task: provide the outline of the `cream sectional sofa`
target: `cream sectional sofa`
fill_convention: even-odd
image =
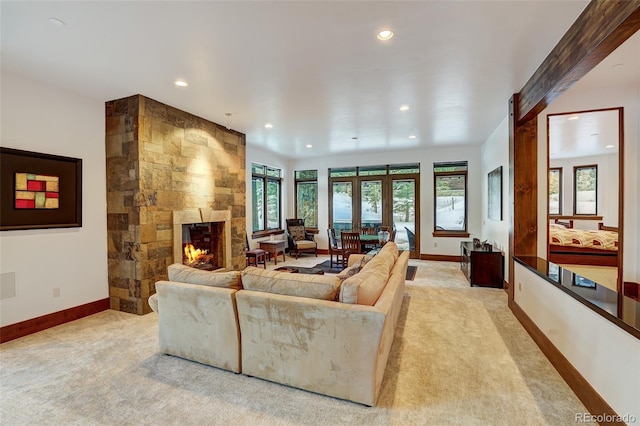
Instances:
[[[295,387],[368,405],[375,405],[379,394],[403,298],[409,252],[398,253],[395,243],[388,243],[379,253],[366,263],[358,273],[342,281],[335,275],[314,275],[294,274],[248,267],[241,274],[242,289],[214,287],[203,289],[209,285],[174,282],[170,273],[170,281],[157,282],[157,305],[155,309],[159,314],[160,351],[218,367]],[[351,255],[348,266],[354,267],[362,261],[362,256]],[[218,275],[195,270],[195,274]],[[171,265],[170,270],[183,266]]]

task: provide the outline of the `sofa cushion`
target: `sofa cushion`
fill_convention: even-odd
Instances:
[[[306,239],[305,238],[305,227],[300,225],[296,225],[298,226],[289,226],[288,230],[294,241],[298,241]]]
[[[156,293],[149,297],[148,302],[149,305],[153,311],[157,313],[159,312],[158,308],[158,304],[157,293]]]
[[[307,249],[316,248],[316,244],[314,241],[306,240],[300,240],[296,241],[296,246],[299,250],[303,249]]]
[[[229,288],[238,290],[242,289],[242,284],[240,280],[240,272],[236,271],[224,272],[206,271],[201,270],[177,263],[168,266],[168,277],[169,281],[181,282],[185,283],[205,285],[223,288]]]
[[[340,280],[341,281],[343,281],[359,272],[361,269],[360,262],[357,263],[342,270],[337,276]]]
[[[396,243],[394,242],[388,242],[381,248],[379,254],[386,253],[390,253],[393,255],[394,259],[394,264],[397,259],[399,255],[399,251]]]
[[[366,305],[372,306],[377,301],[385,287],[388,279],[389,274],[386,269],[386,265],[382,264],[380,268],[369,268],[356,274],[342,282],[340,289],[339,301],[344,303]],[[366,264],[368,266],[374,262],[375,259]]]
[[[340,287],[340,280],[334,275],[323,275],[305,274],[282,272],[253,267],[247,267],[242,272],[242,285],[244,289],[286,295],[303,297],[326,300],[335,300]]]

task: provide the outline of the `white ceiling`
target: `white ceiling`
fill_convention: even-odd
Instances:
[[[292,2],[271,1],[59,2],[1,2],[1,65],[5,69],[69,89],[102,102],[138,93],[226,126],[230,112],[230,127],[247,135],[247,143],[292,158],[339,154],[357,150],[379,151],[483,143],[507,114],[508,99],[525,83],[589,2],[585,0],[561,1],[427,1],[405,2],[354,1]],[[391,28],[396,35],[388,42],[377,41],[376,34],[382,28]],[[172,82],[183,77],[190,86],[177,89]],[[52,16],[67,23],[63,27],[49,23]],[[398,110],[404,104],[411,106],[408,112]],[[274,124],[272,129],[264,129],[267,122]]]

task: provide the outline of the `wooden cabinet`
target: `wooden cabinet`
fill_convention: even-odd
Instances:
[[[477,286],[503,288],[504,257],[501,251],[489,251],[488,247],[474,247],[472,242],[461,242],[461,269],[472,286]]]

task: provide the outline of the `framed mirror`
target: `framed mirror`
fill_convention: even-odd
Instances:
[[[617,299],[622,300],[623,284],[623,246],[624,196],[622,191],[624,180],[624,107],[547,114],[548,162],[548,234],[547,259],[584,280],[605,287],[617,295]],[[622,303],[619,303],[617,315],[622,318]]]

